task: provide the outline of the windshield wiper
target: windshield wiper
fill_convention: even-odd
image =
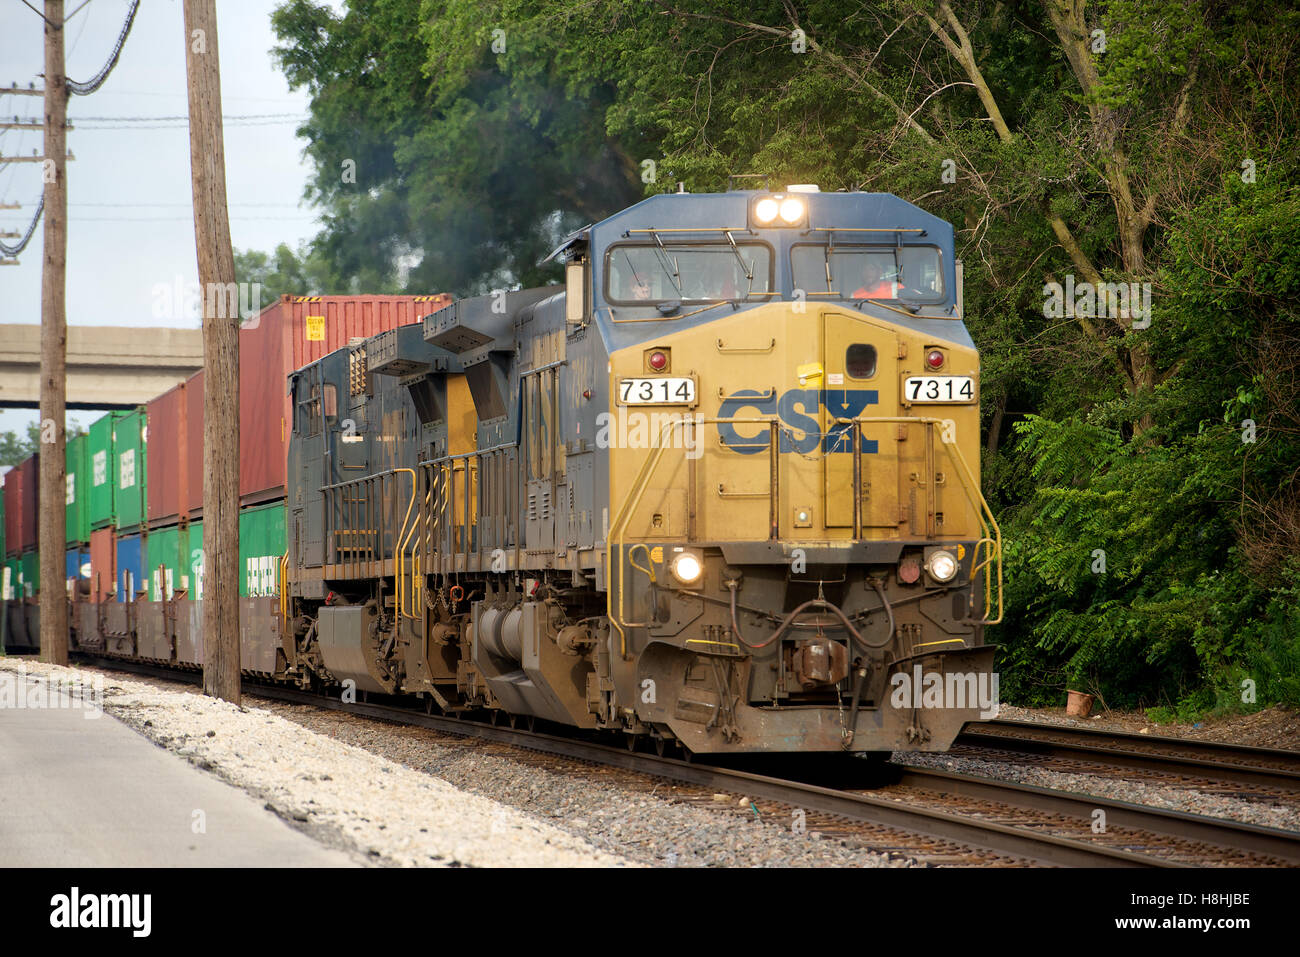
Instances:
[[[679,275],[677,271],[675,262],[671,261],[664,245],[658,234],[653,228],[649,232],[656,244],[656,254],[660,257],[660,261],[673,286],[679,297],[683,296]]]
[[[730,230],[726,230],[724,233],[736,257],[742,268],[749,283],[749,289],[752,290],[753,278],[752,267],[746,264],[739,250]]]

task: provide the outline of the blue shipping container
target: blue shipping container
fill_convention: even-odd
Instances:
[[[89,579],[90,569],[90,560],[89,549],[84,547],[77,547],[66,550],[66,564],[65,579],[80,578]]]
[[[134,592],[147,586],[143,568],[144,561],[141,536],[135,534],[118,537],[116,545],[117,599],[120,603],[134,600]]]

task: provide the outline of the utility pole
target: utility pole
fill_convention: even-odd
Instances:
[[[218,45],[215,0],[184,0],[193,204],[199,278],[202,297],[204,360],[204,585],[202,623],[204,646],[204,693],[237,703],[240,699],[238,514],[239,500],[239,295],[228,293],[236,288],[226,191]]]
[[[66,493],[65,432],[66,398],[66,143],[65,128],[68,93],[64,71],[64,0],[45,0],[44,152],[45,156],[40,406],[41,436],[39,467],[39,513],[40,639],[40,660],[61,665],[68,665],[68,601],[65,587]]]

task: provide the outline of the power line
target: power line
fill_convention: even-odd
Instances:
[[[9,257],[16,257],[24,250],[34,233],[37,225],[42,217],[45,200],[43,193],[40,201],[25,234],[17,244],[12,247],[0,240],[0,252]]]
[[[188,114],[145,116],[93,116],[70,118],[70,122],[120,122],[124,123],[178,121],[188,122],[189,118]],[[306,119],[309,114],[280,112],[280,113],[248,114],[222,114],[223,121],[279,118],[286,119]]]
[[[92,93],[102,85],[114,68],[118,60],[120,53],[132,27],[135,15],[139,5],[139,0],[133,0],[125,22],[110,56],[106,63],[97,74],[88,81],[81,82],[70,80],[65,80],[68,91],[73,94],[86,95]]]

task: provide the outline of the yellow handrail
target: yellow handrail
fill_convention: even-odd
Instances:
[[[408,535],[407,527],[416,496],[416,479],[414,470],[409,468],[395,468],[391,470],[394,475],[401,472],[407,473],[411,476],[412,486],[408,507],[399,532],[395,540],[394,571],[396,598],[396,614],[399,620],[402,616],[402,548]]]
[[[625,498],[611,526],[606,542],[607,614],[612,626],[619,632],[621,654],[627,655],[627,636],[625,628],[643,627],[645,623],[629,622],[624,619],[624,536],[626,528],[661,460],[671,432],[679,426],[713,424],[772,424],[772,417],[752,418],[695,418],[685,415],[663,423],[657,440],[642,463],[629,495]],[[987,616],[993,603],[993,584],[989,575],[985,574],[985,600],[981,624],[999,624],[1003,616],[1002,542],[1000,528],[958,446],[945,440],[942,444],[956,466],[963,490],[979,524],[981,536],[974,545],[972,577],[996,563],[997,585],[997,616],[991,619]],[[944,420],[931,417],[860,417],[856,419],[836,418],[837,424],[910,423],[944,426]],[[615,597],[607,579],[613,572],[613,554],[616,541],[619,556],[617,607],[615,614]],[[977,560],[982,546],[986,557],[982,561]]]

